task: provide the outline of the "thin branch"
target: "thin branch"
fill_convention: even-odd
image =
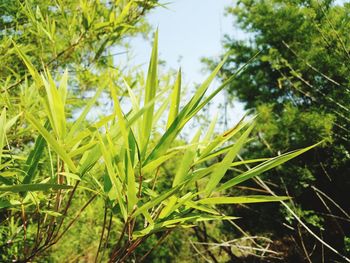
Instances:
[[[95,258],[95,263],[97,263],[98,259],[98,257],[102,243],[104,235],[105,227],[106,227],[107,213],[107,204],[105,203],[104,213],[104,217],[103,222],[102,229],[100,237],[100,239],[98,247]]]

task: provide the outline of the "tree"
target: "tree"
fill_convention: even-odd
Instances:
[[[106,74],[111,74],[115,76],[115,82],[122,82],[115,70],[118,58],[119,49],[127,44],[125,38],[138,34],[148,35],[150,27],[144,20],[144,15],[150,10],[158,5],[157,0],[136,1],[132,0],[122,1],[92,1],[88,0],[76,1],[59,0],[55,1],[38,1],[34,0],[18,1],[0,1],[0,60],[3,66],[0,71],[1,96],[18,96],[21,92],[21,84],[28,80],[30,82],[32,77],[28,72],[26,63],[32,64],[41,75],[46,69],[56,76],[62,75],[66,69],[70,76],[69,82],[70,90],[83,99],[88,94],[93,93],[103,80],[100,76]],[[19,105],[17,105],[18,100],[7,101],[3,99],[2,104],[6,105],[8,116],[16,116]],[[81,108],[84,100],[77,100],[75,106],[71,108],[69,114]],[[23,62],[18,56],[17,49],[29,58],[29,62]],[[128,79],[126,71],[123,78]],[[123,69],[119,68],[120,73]]]
[[[147,33],[148,26],[143,19],[146,12],[157,5],[157,1],[153,0],[139,1],[91,1],[87,0],[75,1],[58,0],[54,1],[37,1],[33,0],[19,1],[4,1],[0,3],[1,10],[0,17],[0,28],[1,50],[0,57],[5,66],[1,69],[0,79],[3,83],[9,76],[22,77],[26,69],[24,63],[19,63],[13,48],[13,42],[18,43],[22,49],[29,57],[34,66],[40,68],[45,67],[55,70],[63,69],[67,67],[78,72],[82,70],[91,72],[106,65],[108,53],[113,45],[120,44],[126,37],[140,32]],[[8,85],[15,87],[13,80]]]
[[[350,121],[349,117],[350,107],[350,80],[349,69],[350,55],[349,20],[350,3],[336,4],[332,1],[298,0],[242,0],[227,9],[228,15],[234,16],[238,26],[247,33],[247,40],[237,40],[233,37],[226,36],[223,47],[231,53],[229,59],[221,73],[221,80],[227,80],[237,67],[243,65],[259,52],[257,56],[248,66],[230,85],[230,94],[245,103],[246,109],[258,113],[257,140],[252,141],[243,157],[256,158],[272,154],[282,153],[287,149],[308,145],[322,139],[326,139],[323,147],[314,150],[301,158],[296,159],[283,166],[277,173],[269,173],[268,180],[275,185],[274,190],[281,193],[285,191],[285,187],[294,200],[295,209],[326,241],[342,253],[349,253],[349,247],[345,247],[346,237],[350,235],[348,222],[350,207],[348,202],[350,185],[349,173],[350,169]],[[289,217],[283,209],[266,210],[266,207],[259,207],[264,215],[270,215],[281,222],[288,222],[297,231],[291,231],[283,226],[279,227],[271,223],[270,216],[257,222],[247,220],[246,227],[261,233],[271,232],[280,241],[294,235],[298,241],[294,246],[289,246],[286,257],[304,258],[303,253],[295,252],[297,247],[306,253],[311,251],[314,241],[307,233],[298,234],[299,225]],[[316,262],[321,260],[323,247],[319,243],[311,257]],[[337,256],[328,251],[325,255],[327,260],[336,259]]]

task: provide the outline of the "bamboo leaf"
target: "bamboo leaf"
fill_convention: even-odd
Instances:
[[[82,160],[80,165],[79,168],[79,173],[82,175],[89,171],[101,157],[101,153],[100,148],[99,146],[96,146],[88,152],[86,156],[88,156]],[[143,114],[150,106],[154,104],[155,100],[152,100],[151,102],[132,115],[131,114],[130,118],[127,123],[127,128],[131,127]],[[106,123],[111,120],[114,116],[114,114],[111,115],[106,117],[94,125],[94,127],[98,128]],[[121,135],[120,133],[120,129],[116,130],[111,130],[111,134],[112,138],[117,138]],[[84,131],[80,133],[83,134],[76,140],[78,141],[92,133]],[[69,143],[74,144],[75,140]]]
[[[80,181],[82,179],[77,175],[72,173],[66,172],[60,172],[59,175],[62,175],[68,178],[69,178]]]
[[[199,204],[199,202],[187,201],[184,204],[188,207],[194,209],[208,213],[216,215],[220,215],[219,212],[218,212],[215,210],[206,206]]]
[[[210,85],[228,58],[227,54],[223,60],[219,63],[209,76],[199,87],[190,101],[187,108],[186,117],[187,118],[186,122],[194,116],[194,112],[197,112],[203,107],[199,108],[198,106],[203,97],[205,93],[208,89]]]
[[[162,231],[165,229],[173,228],[175,227],[184,225],[184,223],[191,222],[211,221],[214,220],[232,220],[237,219],[237,217],[227,216],[207,215],[199,214],[195,214],[190,216],[177,218],[169,220],[163,221],[163,222],[148,226],[148,227],[140,231],[137,231],[133,233],[133,237],[134,239],[140,237],[153,233],[157,232]],[[193,226],[195,225],[191,225],[191,227]]]
[[[158,108],[153,117],[153,120],[154,124],[158,123],[159,119],[161,118],[163,114],[166,110],[168,106],[170,101],[170,97],[166,98],[165,99],[164,97],[163,102],[159,108]]]
[[[170,207],[168,207],[167,216],[169,216],[175,211],[181,207],[187,202],[194,198],[196,194],[192,193],[193,192],[188,192],[180,198],[178,198],[176,203]],[[169,199],[173,198],[173,196],[172,195]]]
[[[158,75],[157,71],[158,65],[158,31],[156,31],[153,46],[148,72],[146,83],[144,105],[146,105],[150,102],[155,98],[156,92],[158,85]],[[143,157],[147,150],[147,146],[150,138],[153,122],[154,105],[153,105],[147,109],[143,117],[143,123],[142,127],[143,134],[141,144],[141,151]]]
[[[73,187],[68,185],[54,184],[21,184],[21,185],[1,186],[0,187],[0,192],[12,192],[14,193],[32,191],[47,191],[51,189],[53,190],[70,189]]]
[[[210,195],[215,188],[219,183],[224,175],[231,165],[232,162],[246,141],[252,130],[254,126],[255,125],[251,125],[242,135],[236,142],[228,152],[224,158],[212,173],[209,181],[206,186],[205,191],[206,193]]]
[[[165,162],[173,157],[177,154],[177,152],[173,152],[166,155],[162,156],[155,160],[151,162],[142,168],[143,173],[149,173],[155,170],[161,165]]]
[[[36,120],[30,113],[26,113],[26,118],[39,132],[45,139],[46,141],[60,157],[67,165],[69,168],[73,173],[77,173],[77,169],[72,160],[67,153],[62,145],[54,139],[54,137]]]
[[[154,207],[175,193],[181,187],[179,186],[178,186],[171,189],[155,198],[150,200],[142,206],[137,209],[131,216],[131,218],[135,218],[136,216],[153,207]]]
[[[93,106],[100,95],[103,89],[102,86],[101,87],[97,89],[96,93],[87,103],[84,109],[80,115],[74,122],[74,123],[67,136],[69,138],[73,137],[74,134],[81,128],[83,121],[85,121],[87,115],[90,111]]]
[[[193,146],[189,148],[188,148],[183,157],[180,165],[174,178],[173,183],[173,187],[184,181],[185,177],[186,176],[194,161],[194,160],[198,146],[198,142],[200,137],[201,131],[201,127],[197,132],[192,141]]]
[[[162,211],[161,212],[159,216],[160,219],[165,218],[171,213],[172,209],[178,200],[179,199],[175,196],[171,196],[169,199],[169,200]]]
[[[42,84],[42,80],[40,76],[40,75],[31,62],[25,53],[23,53],[21,49],[13,42],[13,44],[15,48],[16,51],[25,64],[28,69],[29,72],[35,81],[37,85],[41,86]]]
[[[178,113],[179,109],[180,102],[181,88],[181,80],[182,78],[181,73],[181,69],[179,69],[178,73],[174,86],[171,96],[171,100],[169,114],[166,129],[168,129],[175,119]]]
[[[6,108],[3,108],[2,112],[0,116],[0,163],[1,165],[1,160],[3,149],[5,144],[6,128]]]
[[[207,157],[213,150],[219,147],[229,140],[240,131],[249,123],[247,122],[243,122],[244,120],[244,116],[234,127],[227,131],[219,135],[213,140],[209,143],[207,147],[203,149],[200,155],[200,160]]]
[[[48,70],[45,71],[47,80],[42,75],[42,78],[46,92],[47,96],[46,97],[46,106],[49,110],[48,114],[51,122],[51,126],[55,132],[56,136],[61,139],[63,139],[65,135],[66,131],[66,119],[65,115],[64,104],[54,81],[51,75]]]
[[[127,122],[124,116],[118,99],[115,93],[115,89],[111,85],[111,93],[114,104],[115,113],[118,119],[118,123],[120,128],[123,139],[123,143],[126,151],[125,166],[126,173],[127,179],[127,190],[128,210],[129,212],[133,211],[135,206],[137,202],[137,187],[135,181],[135,175],[134,171],[133,162],[131,156],[132,155],[129,143],[129,134],[130,128],[127,127]],[[136,143],[134,138],[132,135],[132,141]]]
[[[249,170],[241,174],[221,185],[217,190],[217,191],[221,191],[231,187],[247,180],[263,173],[264,172],[269,170],[286,162],[291,159],[292,159],[313,148],[323,142],[320,142],[309,147],[291,152],[278,156],[260,164]]]
[[[23,184],[29,184],[33,181],[35,173],[37,169],[39,162],[44,150],[45,145],[46,147],[46,142],[43,136],[39,135],[36,140],[35,143],[34,148],[30,153],[28,157],[26,162],[27,168],[25,171],[25,176],[23,180]],[[50,126],[49,121],[46,121],[45,126],[44,124],[44,129],[49,129]]]
[[[54,217],[58,217],[62,216],[62,214],[58,212],[47,210],[41,210],[40,213],[49,215]]]
[[[22,113],[19,113],[19,114],[15,116],[8,120],[6,120],[6,122],[5,129],[7,133],[10,129],[16,122],[18,118],[18,117],[22,115]]]
[[[75,156],[82,154],[89,150],[96,145],[97,142],[96,141],[92,141],[92,142],[87,143],[80,147],[74,150],[69,153],[69,155],[72,159]]]
[[[67,97],[68,87],[68,70],[66,69],[60,81],[58,90],[63,106],[65,106]]]
[[[198,106],[206,91],[220,69],[223,65],[227,58],[227,55],[223,60],[203,83],[197,90],[191,99],[180,112],[175,119],[146,159],[143,164],[144,165],[155,159],[166,152],[169,147],[176,137],[180,132],[185,125],[195,114],[197,112],[205,106],[209,101],[208,99],[205,104],[202,103],[200,108],[196,107]]]
[[[195,114],[197,114],[199,110],[200,110],[206,105],[220,92],[230,83],[232,82],[234,78],[236,78],[239,73],[244,70],[244,68],[248,65],[259,55],[260,51],[259,52],[255,54],[252,58],[250,58],[248,62],[243,65],[235,72],[221,85],[215,90],[206,98],[204,100],[198,107],[191,112],[191,116],[188,117],[192,118]],[[228,55],[227,55],[224,60],[227,59]]]
[[[114,114],[104,117],[100,120],[93,124],[90,124],[88,128],[84,129],[76,134],[75,135],[74,137],[72,134],[72,138],[66,137],[66,145],[75,145],[79,142],[83,140],[85,138],[89,136],[91,136],[100,128],[104,126],[114,118]]]
[[[214,133],[215,126],[217,122],[218,116],[218,114],[216,113],[213,118],[212,121],[211,121],[206,134],[204,138],[203,139],[203,143],[205,143],[210,142],[211,138]]]
[[[124,201],[122,197],[122,188],[121,184],[118,180],[112,163],[112,159],[107,148],[106,147],[100,134],[98,133],[97,132],[97,137],[99,140],[99,146],[102,153],[102,154],[110,181],[117,192],[117,200],[123,217],[125,222],[127,219],[127,212],[126,210]]]
[[[240,161],[234,162],[231,164],[231,168],[232,167],[248,164],[259,162],[262,162],[270,160],[272,158],[260,158],[256,159],[252,159]]]
[[[270,202],[274,202],[286,200],[290,199],[289,197],[283,196],[270,196],[256,195],[252,195],[250,196],[229,197],[224,196],[220,197],[215,197],[207,198],[197,201],[197,203],[202,204],[212,205],[223,204],[242,204],[251,203]]]
[[[150,225],[154,225],[154,222],[149,212],[147,211],[145,211],[141,214],[143,214],[145,218],[149,223]]]

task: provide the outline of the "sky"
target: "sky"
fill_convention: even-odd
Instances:
[[[201,57],[214,57],[220,55],[223,51],[221,42],[224,34],[233,32],[233,22],[232,18],[224,16],[224,8],[233,1],[227,0],[174,0],[167,5],[167,8],[157,8],[148,15],[148,21],[154,27],[159,29],[159,45],[160,57],[165,60],[168,66],[174,68],[182,67],[187,77],[191,81],[201,81],[204,76],[201,70],[204,66],[200,62]],[[140,62],[144,61],[147,62],[149,58],[150,44],[145,42],[142,38],[138,38],[132,43],[134,49],[135,59]]]

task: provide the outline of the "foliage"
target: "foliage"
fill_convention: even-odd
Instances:
[[[254,127],[254,120],[239,122],[236,126],[222,134],[213,135],[214,121],[205,134],[201,126],[188,144],[178,139],[184,127],[229,83],[235,78],[240,69],[210,94],[207,89],[225,62],[226,57],[196,90],[190,100],[181,105],[181,70],[177,75],[172,85],[162,85],[158,70],[158,33],[156,33],[146,79],[123,77],[122,70],[113,67],[112,61],[103,58],[120,39],[141,29],[133,28],[146,10],[154,6],[156,1],[56,1],[54,6],[50,1],[29,1],[8,3],[1,18],[5,29],[1,39],[3,62],[7,65],[1,73],[0,128],[0,255],[3,262],[27,262],[35,260],[50,262],[72,261],[77,262],[123,262],[129,260],[143,261],[175,230],[191,228],[206,221],[232,221],[237,217],[224,215],[217,208],[222,205],[260,203],[287,200],[288,196],[250,195],[229,196],[228,190],[312,149],[315,145],[266,159],[233,162],[247,141]],[[231,178],[226,173],[235,167],[247,164],[259,164]],[[94,113],[99,100],[102,96],[112,108],[100,115]],[[178,164],[175,173],[166,174],[167,163]],[[168,252],[164,252],[158,259],[162,261]],[[94,117],[88,121],[88,113]],[[177,248],[181,244],[172,242]]]
[[[153,0],[141,1],[91,1],[87,0],[73,1],[60,0],[56,1],[41,1],[27,0],[25,1],[2,1],[0,5],[1,9],[0,17],[1,39],[1,49],[0,58],[4,65],[1,71],[0,78],[2,82],[8,81],[10,86],[17,77],[21,82],[27,70],[23,63],[19,63],[13,45],[13,41],[20,44],[22,51],[31,57],[31,61],[35,67],[39,68],[43,65],[55,70],[60,70],[68,68],[84,75],[94,73],[93,69],[98,69],[105,66],[109,62],[108,48],[122,41],[124,37],[147,29],[147,25],[142,21],[143,15],[148,9],[155,6],[157,2]],[[13,75],[12,79],[6,80]]]
[[[347,254],[345,255],[349,256],[350,254],[350,239],[348,237],[344,237],[345,246],[345,250]]]
[[[35,82],[22,88],[45,88],[45,95],[40,99],[41,111],[32,112],[29,107],[25,112],[26,128],[39,133],[32,151],[26,161],[20,153],[10,155],[4,167],[17,180],[0,188],[3,193],[3,199],[11,208],[7,220],[18,217],[18,228],[24,227],[24,240],[32,240],[13,246],[19,250],[23,249],[23,256],[29,260],[58,242],[69,229],[85,208],[98,197],[105,201],[105,215],[97,258],[105,237],[106,219],[109,211],[121,227],[119,241],[113,244],[109,256],[111,260],[126,260],[145,239],[155,233],[162,232],[166,234],[179,227],[190,227],[197,222],[211,220],[231,220],[235,217],[221,215],[212,207],[218,204],[252,203],[285,200],[285,197],[254,196],[230,197],[211,197],[213,192],[221,191],[245,181],[286,161],[310,149],[310,147],[268,160],[249,171],[220,184],[222,178],[230,167],[233,160],[247,139],[253,127],[242,121],[234,128],[219,136],[212,139],[210,133],[206,135],[206,140],[200,141],[200,131],[196,134],[190,145],[172,148],[172,143],[185,125],[223,86],[221,86],[206,98],[204,94],[222,65],[224,60],[197,90],[190,101],[180,109],[180,73],[173,89],[167,123],[168,128],[160,127],[157,122],[166,109],[162,104],[168,105],[168,100],[163,97],[166,90],[157,94],[157,35],[156,35],[145,88],[143,105],[139,105],[140,96],[127,86],[132,107],[128,114],[123,113],[119,99],[116,94],[117,88],[110,79],[105,79],[114,107],[113,113],[104,117],[94,123],[84,123],[85,114],[92,108],[95,97],[91,100],[78,118],[73,123],[67,120],[64,110],[68,91],[67,76],[63,75],[60,80],[55,82],[48,71],[39,78],[39,73],[27,62],[28,69]],[[185,151],[180,166],[171,184],[159,189],[158,182],[164,180],[159,170],[163,163],[174,158],[180,151]],[[88,200],[71,220],[67,222],[69,208],[77,191],[82,191]],[[49,155],[43,161],[43,166],[47,166],[40,177],[35,178],[43,151],[46,143]],[[202,165],[203,161],[227,153],[222,161],[208,167]],[[241,131],[243,132],[234,143],[218,152],[218,148]],[[165,131],[158,141],[153,141],[151,135],[155,127]],[[29,60],[18,49],[19,54],[25,61]],[[205,187],[198,188],[203,180],[207,182]],[[163,102],[155,112],[158,99]],[[11,135],[7,134],[7,140],[11,141]],[[2,118],[6,127],[6,118]],[[3,116],[7,113],[4,108]]]
[[[259,53],[256,59],[235,79],[230,83],[229,92],[245,104],[246,109],[251,110],[259,115],[256,131],[257,138],[247,147],[243,158],[255,158],[282,153],[290,148],[306,146],[324,138],[328,143],[300,158],[293,160],[276,171],[267,174],[268,180],[275,185],[274,190],[280,193],[287,191],[293,196],[297,206],[301,208],[299,215],[310,222],[324,222],[319,230],[327,242],[344,252],[343,236],[350,234],[347,230],[349,226],[346,222],[347,215],[337,208],[338,204],[348,213],[350,209],[348,202],[350,182],[348,176],[350,164],[349,146],[350,122],[348,117],[350,109],[349,76],[349,50],[350,46],[349,31],[350,23],[349,16],[350,6],[347,2],[342,5],[336,5],[331,1],[317,1],[241,0],[227,9],[229,15],[234,16],[239,27],[249,35],[248,40],[237,40],[226,35],[224,46],[231,54],[220,75],[223,80],[227,80],[235,68],[247,62],[252,56]],[[268,218],[257,225],[254,220],[245,224],[257,233],[272,232],[277,237],[285,237],[290,235],[290,230],[282,226],[277,228]],[[259,212],[282,221],[285,213],[277,209],[265,210],[267,206],[257,208]],[[312,238],[306,236],[302,237],[295,231],[295,239],[307,242],[307,250],[311,251]],[[322,246],[317,246],[316,252],[312,256],[313,260],[320,261]],[[326,252],[327,260],[338,257]],[[291,226],[298,230],[298,223],[296,219]],[[294,248],[290,247],[290,253],[285,256],[292,256]],[[340,217],[345,219],[335,219],[332,215]],[[325,194],[321,196],[315,188]],[[209,64],[214,61],[206,60]]]
[[[124,69],[117,66],[121,48],[127,44],[123,39],[138,34],[147,34],[150,28],[143,18],[148,11],[159,4],[154,0],[137,1],[133,0],[123,1],[92,1],[88,0],[74,1],[59,0],[55,1],[38,1],[34,0],[18,1],[6,1],[0,1],[0,60],[3,66],[0,70],[0,77],[2,106],[6,104],[8,116],[14,117],[30,103],[33,110],[37,107],[37,103],[30,102],[29,96],[37,96],[37,90],[25,93],[21,86],[26,81],[31,82],[31,76],[28,71],[26,63],[31,63],[41,75],[47,69],[55,75],[63,74],[65,70],[70,73],[69,83],[70,91],[78,98],[84,99],[94,93],[103,82],[101,76],[107,74],[115,76],[115,82],[122,82],[119,76]],[[67,113],[70,118],[83,107],[83,100],[76,99]],[[25,147],[26,143],[32,139],[29,133],[23,142],[15,142]],[[18,59],[18,48],[23,56],[29,57],[29,61]],[[123,71],[124,78],[128,79],[130,74]],[[11,98],[17,98],[22,96],[27,99],[20,100]]]

